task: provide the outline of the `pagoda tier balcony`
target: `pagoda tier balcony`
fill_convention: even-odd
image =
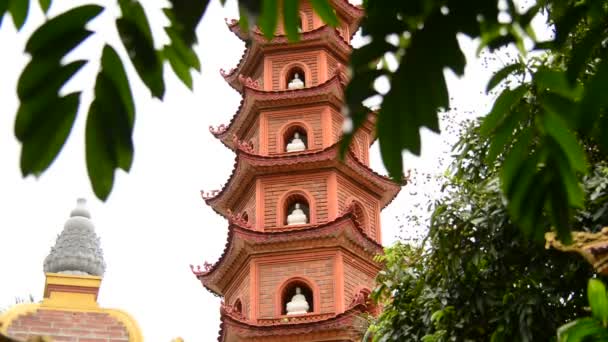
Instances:
[[[368,327],[368,321],[362,316],[369,311],[369,307],[363,302],[354,302],[347,310],[339,314],[306,315],[299,317],[268,319],[261,319],[256,322],[249,321],[226,310],[221,311],[221,323],[218,341],[223,342],[258,341],[278,342],[295,341],[328,341],[327,337],[331,337],[331,341],[348,341],[359,342]]]
[[[298,42],[289,42],[286,36],[282,35],[277,36],[269,41],[258,31],[254,30],[249,36],[252,42],[245,50],[241,58],[236,67],[227,72],[220,68],[220,73],[230,86],[241,93],[243,93],[245,84],[244,79],[248,78],[256,81],[264,90],[272,90],[271,84],[264,85],[264,76],[263,69],[264,57],[273,54],[280,53],[284,51],[294,52],[294,50],[319,51],[332,51],[333,60],[340,61],[345,64],[349,59],[352,48],[344,39],[339,31],[332,27],[325,25],[311,31],[302,32]],[[238,24],[233,28],[239,31]],[[336,62],[328,66],[333,67]],[[266,80],[268,84],[271,80]]]
[[[296,255],[295,260],[300,260],[297,258],[328,260],[335,273],[330,276],[335,277],[346,267],[341,265],[343,259],[358,266],[367,276],[367,281],[373,283],[374,276],[382,266],[374,261],[374,256],[382,253],[382,246],[365,234],[354,210],[350,209],[334,220],[323,224],[313,225],[296,230],[269,232],[254,231],[234,223],[229,224],[227,241],[223,253],[216,263],[212,264],[206,262],[203,267],[191,267],[193,273],[209,291],[225,297],[228,302],[232,303],[237,295],[231,286],[235,284],[245,284],[251,289],[254,285],[248,285],[255,272],[250,269],[256,263],[251,260],[261,260],[266,257]],[[331,300],[335,303],[328,308],[319,296],[315,301],[315,314],[321,315],[331,313],[342,312],[347,305],[357,298],[356,293],[351,293],[340,299],[335,297],[341,296],[338,292],[334,295],[329,287],[322,292],[328,296],[325,300]],[[276,319],[285,319],[284,315],[273,309],[265,314],[254,307],[253,302],[260,302],[260,298],[251,298],[249,294],[245,294],[250,308],[244,315],[259,325],[268,325]],[[309,315],[291,317],[297,321],[306,321]],[[265,274],[275,274],[274,270]],[[341,291],[341,289],[331,287],[336,291]],[[315,251],[313,255],[309,254],[311,250]],[[263,266],[257,266],[258,272]]]
[[[238,202],[243,200],[243,194],[258,192],[257,195],[261,196],[260,189],[256,189],[256,180],[271,176],[290,175],[290,179],[296,179],[298,174],[311,175],[320,172],[330,172],[353,181],[361,189],[377,198],[379,209],[384,208],[394,199],[406,182],[406,177],[401,183],[397,183],[390,178],[380,175],[364,164],[351,149],[345,154],[344,159],[340,159],[340,142],[325,149],[314,151],[307,151],[269,156],[263,156],[251,153],[251,149],[238,149],[232,174],[222,189],[208,192],[200,192],[206,203],[222,216],[230,217],[234,208],[238,207]],[[263,230],[263,217],[258,217],[258,222],[253,224],[254,229]],[[333,213],[328,219],[334,218],[337,213]],[[327,198],[327,201],[333,201],[337,199]],[[258,200],[263,202],[263,197]],[[252,200],[256,200],[253,194]]]
[[[327,106],[339,111],[343,108],[343,96],[344,86],[347,80],[343,68],[337,68],[331,78],[325,82],[316,86],[301,89],[274,91],[265,91],[259,88],[254,80],[245,80],[243,97],[237,110],[227,125],[221,125],[215,128],[210,125],[209,129],[211,133],[230,149],[235,150],[234,136],[243,139],[251,127],[255,127],[261,111],[267,111],[288,110],[295,107]],[[372,127],[373,123],[369,122],[368,126]]]

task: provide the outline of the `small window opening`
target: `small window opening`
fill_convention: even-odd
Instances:
[[[286,81],[285,79],[287,89],[300,89],[306,87],[306,76],[302,68],[298,67],[293,67],[286,75]]]
[[[313,293],[310,287],[302,281],[294,281],[283,289],[281,296],[282,311],[281,312],[282,315],[291,315],[304,314],[314,312],[314,308]]]
[[[233,311],[241,315],[243,314],[242,303],[240,299],[237,299],[233,306]]]
[[[367,233],[368,226],[367,217],[365,210],[361,203],[357,201],[353,201],[352,204],[354,208],[354,212],[353,213],[355,217],[359,223],[366,232]]]
[[[298,22],[298,31],[299,33],[303,32],[303,21],[301,16],[300,15]]]
[[[303,151],[308,148],[308,144],[307,133],[305,129],[299,126],[292,126],[284,132],[283,138],[285,145],[285,152],[290,152]]]
[[[245,222],[249,222],[248,212],[247,214],[247,212],[243,212],[242,216],[241,214],[241,219]]]
[[[288,197],[285,203],[285,218],[284,225],[293,225],[308,224],[310,221],[310,209],[309,204],[305,197],[299,194],[295,194]]]

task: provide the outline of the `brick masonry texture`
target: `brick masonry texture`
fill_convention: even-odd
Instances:
[[[30,337],[43,335],[52,337],[54,342],[126,342],[129,340],[127,331],[124,325],[109,315],[105,313],[67,312],[69,311],[47,310],[40,309],[34,313],[21,316],[13,321],[8,330],[8,335],[15,338],[24,340]]]

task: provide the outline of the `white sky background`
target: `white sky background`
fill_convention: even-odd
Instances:
[[[44,283],[42,264],[74,205],[77,197],[86,197],[105,255],[107,267],[99,298],[101,306],[125,309],[137,319],[147,341],[167,341],[179,335],[189,341],[216,341],[219,328],[219,300],[204,289],[191,273],[188,265],[216,261],[222,253],[227,236],[227,221],[205,205],[198,190],[221,189],[232,170],[235,155],[209,133],[208,126],[228,123],[238,107],[240,95],[226,84],[218,72],[220,68],[229,69],[235,66],[243,52],[244,44],[226,28],[224,17],[237,18],[236,3],[232,1],[222,8],[217,1],[212,1],[198,29],[199,43],[196,49],[201,60],[202,72],[194,75],[194,93],[183,86],[165,64],[166,93],[164,101],[152,100],[148,91],[138,79],[132,67],[127,66],[136,102],[137,114],[134,136],[136,153],[130,174],[118,172],[112,193],[106,203],[99,202],[92,193],[87,176],[84,151],[84,125],[103,43],[109,42],[125,57],[113,21],[119,10],[110,7],[88,26],[97,33],[69,56],[69,60],[83,58],[91,60],[63,91],[83,90],[81,110],[68,141],[50,169],[38,179],[21,177],[19,166],[20,147],[12,131],[18,102],[15,90],[19,74],[30,58],[23,54],[26,39],[44,19],[36,1],[32,1],[26,27],[17,34],[9,16],[5,17],[0,33],[3,50],[0,59],[0,279],[0,307],[10,306],[16,298],[31,295],[41,300]],[[459,113],[474,112],[478,115],[486,112],[491,99],[482,95],[489,73],[474,57],[476,44],[462,40],[469,64],[466,78],[459,80],[448,73],[450,92]],[[383,241],[386,245],[395,241],[398,223],[395,217],[409,210],[422,194],[431,190],[422,186],[408,186],[382,214]],[[424,131],[422,159],[406,155],[405,168],[415,168],[417,174],[443,172],[438,166],[438,156],[450,149],[444,138]],[[166,40],[161,27],[168,23],[159,8],[168,4],[146,1],[146,8],[158,46]],[[54,16],[83,1],[54,1],[49,16]],[[374,169],[384,174],[376,143],[372,148],[371,164]]]

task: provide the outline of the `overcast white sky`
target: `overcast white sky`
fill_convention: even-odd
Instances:
[[[217,260],[226,243],[227,222],[206,206],[200,197],[199,190],[220,189],[230,174],[235,156],[209,133],[208,126],[229,122],[241,98],[220,76],[219,69],[235,67],[245,45],[225,27],[224,17],[237,18],[235,2],[229,0],[225,8],[213,0],[198,30],[200,44],[197,49],[202,65],[202,73],[194,75],[194,93],[181,85],[166,65],[167,93],[163,102],[152,99],[129,66],[137,110],[134,138],[136,151],[130,174],[118,173],[112,194],[106,203],[101,203],[92,194],[86,172],[84,153],[84,122],[98,65],[94,62],[88,64],[69,84],[65,90],[84,89],[83,106],[67,143],[52,167],[38,179],[21,177],[19,169],[20,147],[13,135],[13,121],[18,104],[15,88],[19,74],[28,59],[23,53],[26,38],[44,19],[35,1],[27,23],[22,33],[16,33],[9,17],[5,18],[0,34],[3,50],[0,65],[0,270],[0,307],[8,306],[18,297],[42,297],[44,282],[42,264],[78,197],[86,197],[105,253],[107,268],[98,302],[103,306],[125,309],[138,320],[147,341],[167,341],[180,335],[188,341],[214,341],[219,329],[219,299],[207,292],[191,273],[188,265]],[[480,95],[487,79],[481,76],[487,70],[473,60],[475,46],[469,42],[463,41],[470,63],[465,80],[457,80],[449,75],[450,90],[459,112],[485,113],[489,100]],[[110,8],[89,25],[97,34],[68,57],[98,60],[103,42],[110,42],[124,56],[113,22],[118,10]],[[417,198],[412,193],[423,193],[429,189],[409,186],[382,214],[384,244],[393,242],[397,233],[396,217],[410,208]],[[419,173],[443,171],[437,168],[438,154],[448,149],[442,138],[425,132],[423,144],[423,160],[407,156],[405,168],[415,168]],[[165,40],[162,29],[166,22],[159,8],[165,3],[145,2],[158,46]],[[82,1],[55,1],[49,14],[53,16]],[[372,167],[384,174],[376,146],[372,146]]]

